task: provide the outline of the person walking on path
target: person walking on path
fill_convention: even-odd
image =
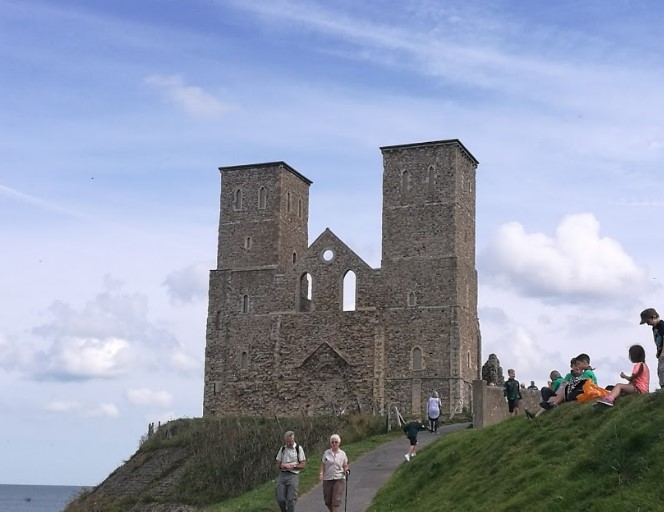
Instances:
[[[276,499],[281,512],[294,512],[296,503],[298,498],[299,474],[300,470],[304,469],[306,459],[303,448],[295,443],[295,435],[293,431],[287,431],[284,435],[285,444],[279,450],[276,456],[276,465],[279,472],[276,483]]]
[[[652,308],[648,308],[641,312],[641,325],[646,324],[652,328],[654,340],[656,345],[656,357],[658,361],[657,372],[660,388],[664,388],[664,355],[662,350],[664,343],[664,320],[661,320],[656,310]]]
[[[403,440],[400,436],[392,440],[382,444],[357,459],[353,459],[352,470],[352,475],[346,482],[348,499],[346,512],[365,512],[379,489],[384,485],[403,462]],[[322,483],[319,484],[298,498],[297,509],[308,512],[330,512],[320,498]],[[428,435],[420,437],[418,445],[419,450],[431,443],[436,441],[448,434],[464,430],[470,427],[470,423],[457,423],[448,425],[440,425],[438,436]]]
[[[440,413],[442,406],[442,404],[437,391],[433,391],[432,395],[428,398],[427,403],[427,413],[429,421],[429,430],[434,433],[437,433],[438,429],[438,425]]]
[[[415,421],[412,421],[404,425],[403,429],[410,443],[408,451],[405,455],[406,460],[410,461],[412,457],[416,457],[416,448],[418,443],[417,438],[419,431],[426,430],[426,426],[422,422],[420,417],[417,417]]]
[[[346,487],[346,477],[349,472],[348,459],[345,452],[340,449],[341,440],[339,435],[333,434],[330,438],[330,443],[331,447],[324,452],[320,466],[319,479],[323,484],[323,494],[325,504],[330,512],[340,512],[341,503]]]

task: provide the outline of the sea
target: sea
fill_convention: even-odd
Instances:
[[[62,512],[67,504],[82,491],[86,487],[78,486],[31,485],[16,485],[0,484],[0,512]]]

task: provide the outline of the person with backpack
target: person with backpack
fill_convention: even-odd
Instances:
[[[303,448],[295,443],[295,435],[293,431],[287,431],[284,435],[285,444],[279,450],[276,457],[276,465],[279,472],[276,482],[276,500],[280,508],[280,512],[294,512],[298,496],[299,476],[299,471],[304,469],[306,459]]]

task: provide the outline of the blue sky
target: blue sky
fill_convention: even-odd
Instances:
[[[664,203],[659,189],[664,161],[664,69],[661,65],[663,5],[656,1],[572,1],[546,2],[410,0],[377,2],[290,0],[0,1],[0,269],[0,408],[4,415],[0,427],[0,483],[95,485],[135,452],[149,422],[201,415],[208,271],[215,266],[220,166],[284,160],[311,180],[310,242],[328,226],[372,266],[380,267],[381,146],[457,138],[478,158],[477,246],[483,362],[492,352],[522,380],[544,383],[551,369],[565,370],[571,356],[589,352],[602,385],[618,382],[620,371],[631,371],[626,349],[633,343],[643,343],[654,374],[654,345],[648,328],[638,325],[638,313],[646,307],[664,308],[661,238]]]

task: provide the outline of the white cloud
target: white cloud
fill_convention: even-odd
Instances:
[[[87,409],[82,413],[86,416],[99,417],[107,417],[109,418],[118,417],[120,414],[118,407],[112,403],[102,403],[97,406]]]
[[[165,278],[164,284],[170,297],[177,302],[190,302],[207,298],[210,267],[211,269],[211,263],[195,263],[179,270],[174,271]]]
[[[169,358],[171,363],[174,368],[181,371],[185,373],[198,372],[202,370],[202,365],[200,360],[185,353],[181,351],[176,351]]]
[[[48,403],[45,408],[47,412],[60,413],[64,413],[68,414],[75,413],[81,416],[90,417],[117,417],[120,415],[118,407],[112,403],[101,403],[90,407],[75,401],[59,401],[55,400]]]
[[[26,344],[9,343],[0,344],[0,364],[8,369],[14,364],[17,370],[34,375],[37,379],[66,380],[112,379],[127,374],[132,368],[141,367],[158,368],[171,352],[160,349],[175,349],[178,345],[174,336],[165,329],[152,323],[148,318],[149,309],[146,296],[138,293],[131,294],[120,291],[121,283],[107,275],[105,279],[106,291],[98,294],[78,309],[61,301],[54,302],[49,309],[53,319],[32,330],[34,334],[48,342],[46,349]]]
[[[129,402],[136,405],[153,405],[163,407],[169,407],[172,402],[172,395],[164,390],[152,390],[148,388],[137,388],[133,389],[126,390],[126,397]]]
[[[491,239],[487,247],[479,256],[479,264],[482,269],[482,277],[495,286],[516,289],[529,296],[571,301],[587,298],[611,300],[633,298],[650,288],[647,271],[638,265],[616,240],[600,236],[600,224],[592,214],[576,214],[566,216],[557,228],[554,237],[541,233],[528,233],[520,223],[512,222],[502,225]]]
[[[130,345],[126,340],[115,338],[98,339],[94,338],[62,337],[51,348],[46,368],[42,370],[42,375],[56,378],[71,379],[113,378],[125,374],[130,368],[132,359]]]
[[[61,412],[66,413],[78,411],[81,409],[81,404],[77,402],[71,401],[52,401],[47,404],[45,408],[47,411],[60,413]]]
[[[165,96],[167,100],[183,110],[189,115],[196,118],[209,119],[214,119],[219,117],[230,109],[230,107],[211,94],[199,87],[185,84],[181,77],[174,75],[169,76],[159,75],[151,75],[144,80],[146,84],[162,92]]]

